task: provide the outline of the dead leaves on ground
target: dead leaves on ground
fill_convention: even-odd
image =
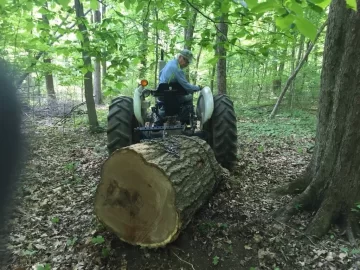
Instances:
[[[310,158],[310,154],[303,150],[309,143],[308,139],[293,139],[277,141],[272,138],[254,138],[241,135],[239,162],[230,182],[223,185],[210,201],[201,210],[183,234],[185,246],[175,250],[180,257],[198,269],[285,269],[354,269],[358,261],[359,251],[350,247],[342,240],[339,232],[334,229],[320,241],[311,241],[302,234],[311,217],[311,213],[300,213],[287,225],[277,223],[270,219],[269,214],[290,200],[289,195],[274,199],[267,196],[273,189],[295,179],[304,169]],[[107,239],[116,239],[113,235],[105,230],[97,221],[93,212],[93,197],[98,183],[101,166],[107,155],[105,134],[89,135],[85,129],[73,131],[69,129],[65,132],[46,126],[38,125],[32,134],[30,155],[23,176],[23,184],[18,193],[18,202],[11,220],[12,231],[8,248],[11,252],[9,269],[132,269],[125,255],[114,251],[116,247]],[[191,269],[190,265],[174,257],[172,261],[167,261],[169,257],[160,252],[137,249],[137,263],[147,269]],[[170,247],[181,245],[181,240]]]

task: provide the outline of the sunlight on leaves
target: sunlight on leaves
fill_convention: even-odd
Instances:
[[[301,34],[308,38],[312,41],[314,42],[316,36],[317,30],[315,26],[308,20],[304,18],[297,17],[295,20],[296,25]]]
[[[357,5],[356,0],[346,0],[347,7],[352,9],[356,11],[357,11]]]

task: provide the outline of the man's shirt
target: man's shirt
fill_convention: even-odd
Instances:
[[[199,90],[201,89],[197,86],[191,84],[187,81],[184,73],[182,69],[181,69],[177,59],[172,59],[174,60],[170,60],[160,72],[160,76],[159,81],[160,83],[164,83],[177,82],[182,85],[184,89],[190,92]]]

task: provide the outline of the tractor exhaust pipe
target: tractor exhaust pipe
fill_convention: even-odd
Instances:
[[[164,57],[164,51],[165,50],[161,49],[161,54],[159,64],[159,72],[163,69],[166,63],[165,64]]]

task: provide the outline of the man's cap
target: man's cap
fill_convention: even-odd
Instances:
[[[181,55],[188,60],[189,63],[191,63],[193,59],[193,55],[191,51],[187,49],[182,49],[184,50],[180,51],[180,55]]]

